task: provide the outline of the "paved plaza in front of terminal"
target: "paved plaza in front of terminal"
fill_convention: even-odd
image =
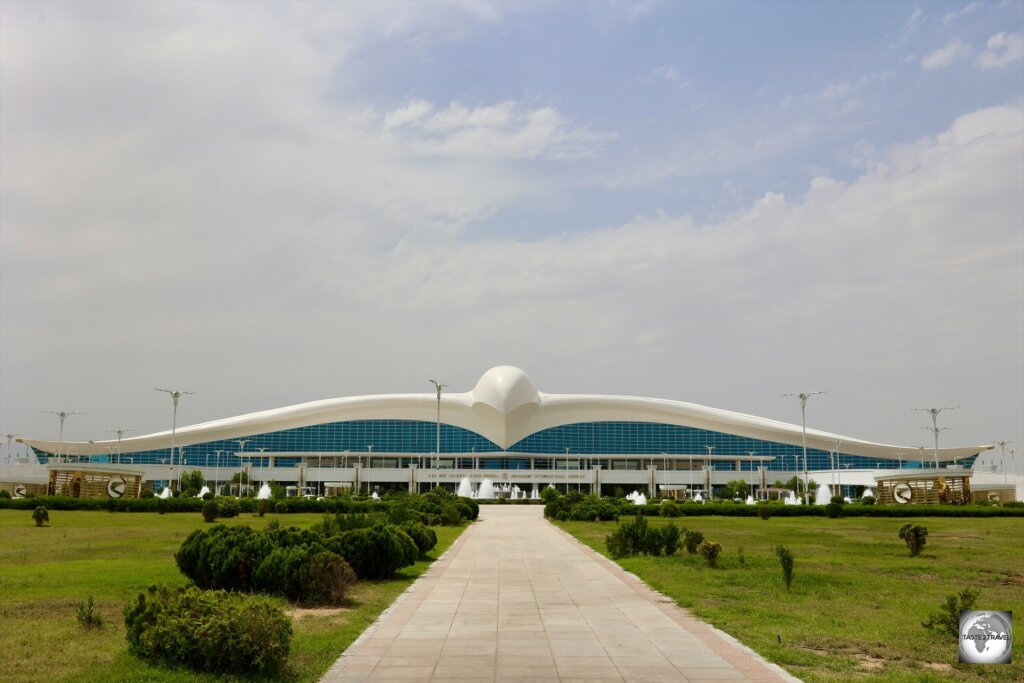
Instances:
[[[471,683],[477,681],[728,681],[792,681],[796,679],[726,635],[693,617],[599,554],[586,547],[543,519],[541,506],[485,505],[480,508],[480,518],[345,652],[323,678],[324,682],[371,681],[418,681]]]

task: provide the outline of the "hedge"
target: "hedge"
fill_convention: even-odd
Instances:
[[[44,505],[51,510],[70,511],[74,510],[124,512],[157,512],[159,498],[77,498],[65,496],[35,496],[16,499],[0,499],[0,509],[26,510]],[[317,513],[363,513],[386,510],[391,503],[331,497],[321,501],[303,498],[287,498],[287,512],[292,513],[312,512]],[[188,512],[201,512],[205,501],[200,498],[178,496],[166,499],[165,504],[169,513]],[[248,497],[238,498],[222,496],[212,499],[220,503],[231,501],[237,503],[240,512],[251,513],[256,511],[256,499]]]

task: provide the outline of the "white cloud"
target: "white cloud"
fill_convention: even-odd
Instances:
[[[828,84],[821,92],[821,97],[825,100],[840,100],[845,99],[868,86],[877,83],[882,83],[890,81],[895,77],[895,73],[891,71],[879,72],[864,74],[853,80]]]
[[[960,9],[952,11],[943,16],[942,22],[945,27],[965,16],[972,14],[981,8],[981,3],[976,0],[969,3]]]
[[[498,159],[572,158],[591,154],[612,135],[591,133],[586,127],[574,125],[553,107],[526,108],[514,101],[505,101],[494,105],[471,108],[454,101],[442,110],[420,99],[384,114],[382,127],[402,134],[401,141],[411,149],[428,156]]]
[[[973,52],[972,48],[959,39],[954,37],[944,46],[924,56],[921,60],[921,67],[926,70],[931,70],[949,66],[956,62],[970,57]]]
[[[985,51],[978,55],[976,62],[982,69],[988,69],[1001,67],[1024,60],[1024,32],[1011,33],[999,32],[988,39]]]

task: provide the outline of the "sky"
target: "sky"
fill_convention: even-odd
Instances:
[[[492,365],[520,365],[543,392],[624,394],[670,398],[799,423],[799,404],[782,393],[826,389],[808,404],[808,426],[904,447],[931,443],[928,417],[911,408],[959,406],[941,416],[941,445],[964,446],[1011,438],[1024,464],[1024,2],[739,2],[166,3],[22,2],[0,3],[0,432],[56,439],[57,419],[43,410],[81,411],[66,420],[64,440],[105,439],[118,427],[142,434],[169,428],[171,401],[153,388],[184,389],[179,425],[335,396],[431,391],[430,377],[467,392]]]

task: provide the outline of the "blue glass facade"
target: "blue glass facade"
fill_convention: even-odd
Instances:
[[[713,456],[767,456],[775,459],[767,463],[742,462],[742,470],[756,470],[760,465],[772,470],[792,471],[803,467],[802,447],[696,428],[646,422],[589,422],[558,426],[530,435],[511,446],[501,459],[480,460],[481,468],[504,469],[528,469],[530,465],[527,457],[509,457],[518,454],[552,455],[572,458],[608,455],[707,455],[707,446],[713,446]],[[259,448],[274,453],[321,453],[336,455],[346,451],[354,453],[381,453],[418,455],[434,453],[436,446],[436,426],[435,422],[404,420],[363,420],[331,423],[277,431],[245,437],[244,450],[237,439],[221,440],[186,446],[183,450],[184,466],[239,467],[239,459],[234,454],[242,450],[254,466],[268,466],[268,459],[259,457]],[[475,432],[451,425],[441,424],[441,453],[476,454],[503,453],[497,445]],[[139,452],[124,452],[119,462],[138,464],[165,464],[170,456],[170,448]],[[840,454],[839,464],[857,469],[896,467],[894,460]],[[808,468],[814,470],[831,468],[831,459],[826,451],[808,448]],[[298,457],[275,457],[275,467],[299,465]],[[715,469],[734,469],[734,461],[714,462]],[[108,462],[110,458],[104,455],[91,457],[92,462]],[[904,462],[903,468],[921,467],[919,463]],[[37,453],[44,463],[48,454]],[[969,467],[975,458],[964,461]],[[468,466],[459,459],[458,467]]]

